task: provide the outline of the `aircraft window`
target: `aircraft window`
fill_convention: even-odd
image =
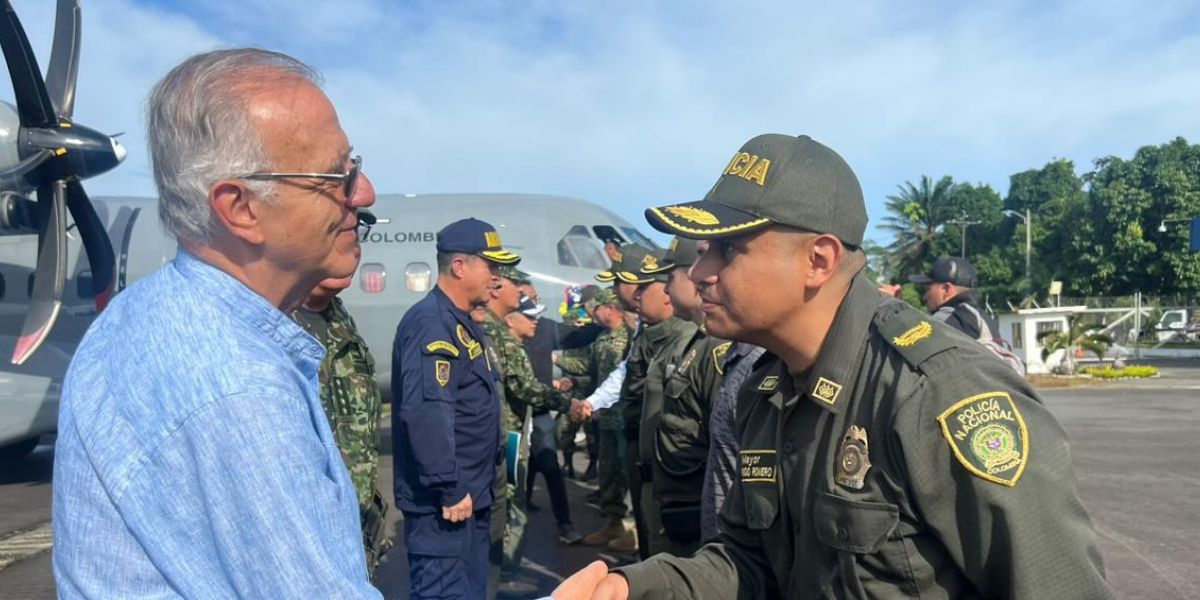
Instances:
[[[76,278],[76,294],[79,299],[92,299],[96,296],[93,292],[93,279],[90,270],[85,270],[78,274]]]
[[[608,225],[598,225],[593,227],[596,237],[603,242],[606,242],[610,240],[616,240],[618,244],[625,244],[627,239],[618,232],[616,228]]]
[[[660,247],[649,238],[645,236],[632,227],[621,227],[622,231],[626,233],[629,238],[633,242],[651,249],[657,249]]]
[[[601,243],[587,235],[579,235],[575,232],[583,226],[576,226],[565,236],[559,241],[557,247],[560,265],[602,270],[609,267],[610,262],[604,253]]]
[[[405,279],[407,290],[414,292],[425,292],[431,289],[432,281],[432,271],[430,265],[424,262],[414,262],[407,265],[405,269]]]
[[[376,263],[365,263],[360,267],[359,276],[360,286],[363,291],[369,294],[380,293],[384,291],[386,284],[386,271],[382,264]]]
[[[2,301],[5,295],[6,289],[6,284],[5,279],[2,273],[0,273],[0,301]]]

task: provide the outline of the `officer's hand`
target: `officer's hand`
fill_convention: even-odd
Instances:
[[[588,420],[592,418],[593,412],[593,408],[591,403],[584,399],[581,403],[581,412],[582,420]]]
[[[566,580],[556,588],[552,595],[553,600],[590,600],[594,599],[613,600],[626,600],[628,596],[628,584],[623,576],[615,574],[609,574],[607,564],[601,561],[595,561],[573,575]]]
[[[573,381],[569,378],[565,377],[560,379],[553,382],[554,389],[557,391],[564,392],[570,391],[573,387]]]
[[[468,493],[463,500],[452,506],[442,508],[442,516],[446,521],[454,523],[462,522],[470,518],[473,512],[473,504],[471,496]]]

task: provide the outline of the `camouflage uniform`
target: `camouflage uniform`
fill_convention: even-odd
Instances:
[[[600,506],[606,516],[624,518],[627,512],[625,497],[628,485],[624,469],[625,439],[623,433],[623,422],[620,412],[614,409],[599,411],[598,487],[601,492]],[[602,381],[619,366],[628,349],[630,332],[626,327],[622,326],[602,333],[592,345],[590,366],[593,380]]]
[[[584,399],[591,393],[599,382],[595,381],[591,374],[591,366],[592,344],[582,347],[563,350],[556,363],[563,374],[572,380],[573,387],[566,395],[573,399]],[[558,435],[559,444],[566,464],[565,468],[574,476],[573,457],[577,448],[575,441],[578,432],[582,427],[587,437],[587,450],[589,462],[597,460],[598,444],[595,428],[587,424],[574,421],[568,418],[567,413],[559,414]]]
[[[327,353],[319,368],[320,399],[335,439],[351,477],[359,502],[364,544],[369,569],[373,572],[381,556],[392,544],[386,539],[385,522],[387,504],[377,490],[380,437],[379,425],[382,411],[381,395],[375,377],[374,361],[365,343],[358,333],[354,322],[339,298],[335,297],[320,313],[298,308],[291,317],[325,347]]]
[[[505,531],[504,558],[502,565],[502,578],[511,578],[518,575],[524,550],[526,517],[524,493],[516,493],[524,490],[524,473],[528,470],[529,428],[524,425],[531,420],[532,411],[540,409],[557,410],[569,410],[569,400],[541,382],[534,374],[530,360],[520,340],[513,336],[504,322],[489,309],[483,327],[499,361],[495,367],[501,375],[503,401],[507,410],[502,409],[502,431],[523,431],[518,460],[518,480],[508,484],[508,526]]]

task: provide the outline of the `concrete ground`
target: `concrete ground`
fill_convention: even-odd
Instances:
[[[1131,599],[1200,598],[1200,569],[1196,568],[1200,547],[1200,361],[1159,362],[1163,378],[1045,391],[1044,400],[1070,434],[1081,496],[1093,518],[1105,558],[1109,579],[1118,597]],[[15,599],[54,597],[50,555],[37,532],[50,518],[52,439],[47,439],[31,457],[16,465],[6,465],[0,475],[0,565],[8,555],[21,557],[0,568],[0,597]],[[610,561],[619,559],[589,547],[560,545],[544,487],[540,480],[533,499],[543,510],[531,513],[526,572],[540,583],[541,593],[549,593],[561,579],[598,557]],[[396,536],[397,546],[382,564],[375,582],[388,599],[407,597],[407,569],[401,536]],[[593,486],[572,481],[567,483],[576,527],[584,533],[600,525],[599,512],[583,500]],[[381,486],[390,489],[391,457],[386,451],[381,464]],[[390,518],[394,533],[401,525],[394,510]],[[576,462],[581,470],[586,464],[581,455]]]

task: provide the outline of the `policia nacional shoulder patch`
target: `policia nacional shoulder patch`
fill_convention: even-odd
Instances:
[[[1028,457],[1028,437],[1026,425],[1010,395],[1006,392],[997,391],[971,396],[956,403],[937,417],[944,436],[959,462],[971,473],[986,480],[1012,487],[1016,485],[1026,465]]]

